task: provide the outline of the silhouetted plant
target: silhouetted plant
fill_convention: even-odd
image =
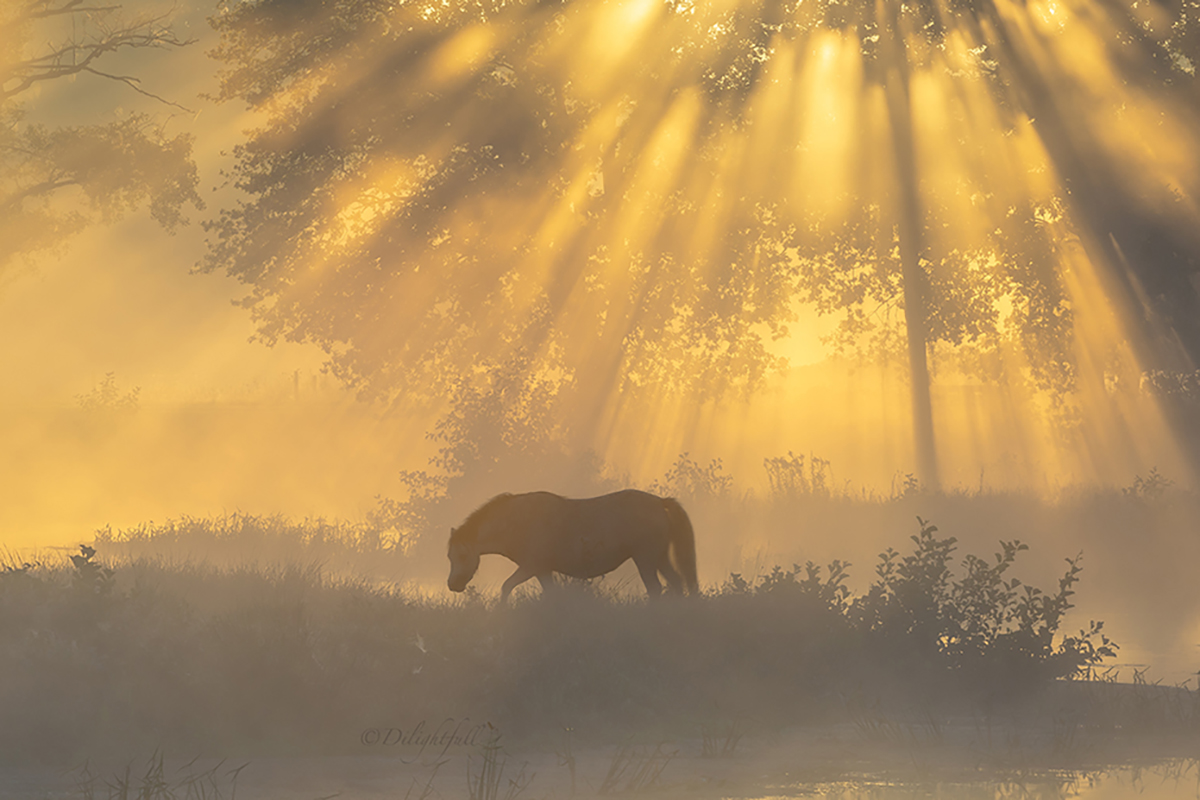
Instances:
[[[771,497],[782,499],[788,499],[803,496],[829,496],[830,488],[827,483],[827,475],[830,465],[830,461],[810,455],[807,462],[807,470],[805,455],[796,455],[790,450],[786,457],[764,458],[764,467],[767,473]]]
[[[468,756],[467,780],[470,800],[513,800],[523,792],[532,782],[537,773],[526,774],[528,763],[522,766],[516,777],[509,778],[507,790],[502,794],[500,790],[504,773],[508,758],[499,742],[501,733],[488,722],[489,737],[481,746],[481,761],[478,772],[473,772],[471,768],[471,760]]]
[[[610,764],[609,769],[598,791],[599,795],[608,795],[618,793],[635,793],[655,785],[667,765],[678,754],[678,750],[664,751],[665,744],[661,743],[652,749],[647,746],[639,746],[626,742],[617,749]]]
[[[702,466],[690,457],[689,453],[685,452],[680,454],[674,465],[668,470],[660,481],[654,481],[647,490],[652,493],[664,496],[692,499],[710,498],[725,496],[731,491],[733,483],[732,476],[725,474],[721,458],[714,459],[706,466]]]
[[[737,719],[728,722],[710,726],[701,724],[702,743],[701,758],[724,758],[733,756],[746,732],[744,725]]]
[[[39,565],[30,562],[22,561],[23,562],[6,564],[0,568],[0,581],[19,581],[31,579],[30,571]]]
[[[75,569],[72,578],[72,586],[78,590],[91,594],[107,596],[111,594],[114,586],[114,570],[92,559],[96,556],[96,550],[88,545],[80,544],[80,554],[69,557]]]
[[[915,552],[900,559],[898,552],[890,548],[880,555],[880,562],[876,569],[877,579],[868,592],[857,604],[858,614],[866,629],[887,638],[902,637],[921,654],[935,652],[945,632],[950,578],[949,562],[956,542],[956,538],[936,539],[933,535],[939,529],[917,517],[921,527],[920,533],[911,537],[916,545]]]
[[[85,394],[76,395],[76,399],[81,409],[90,412],[118,412],[129,413],[136,412],[139,407],[140,387],[135,387],[130,391],[123,393],[118,389],[114,372],[108,372],[102,381],[89,392]]]
[[[157,750],[147,762],[145,770],[138,774],[134,772],[132,763],[127,764],[123,772],[114,774],[101,782],[86,762],[74,772],[76,789],[83,800],[206,800],[235,799],[237,779],[248,763],[232,769],[221,770],[225,764],[223,760],[207,770],[197,771],[196,758],[179,768],[173,777],[168,777],[162,752]]]
[[[913,497],[918,495],[922,492],[923,488],[915,474],[911,473],[907,473],[902,481],[898,495],[900,497]],[[897,496],[897,493],[893,487],[893,496]]]
[[[753,588],[753,584],[745,579],[741,573],[731,573],[728,579],[724,582],[719,590],[718,594],[727,595],[739,595],[752,593]]]
[[[802,568],[795,564],[791,570],[785,570],[777,565],[768,574],[761,576],[754,592],[759,595],[770,594],[791,594],[813,601],[815,606],[822,610],[843,613],[849,608],[850,590],[844,583],[848,576],[849,563],[835,560],[828,567],[828,578],[821,580],[821,567],[810,561]],[[740,579],[739,575],[732,576]]]
[[[953,537],[942,539],[933,536],[939,529],[918,517],[921,532],[913,537],[915,552],[902,558],[891,548],[881,555],[875,584],[851,606],[864,629],[880,640],[884,652],[901,649],[926,658],[939,657],[949,669],[967,672],[986,668],[1015,680],[1083,676],[1105,658],[1114,656],[1116,646],[1102,632],[1102,623],[1094,623],[1089,630],[1063,639],[1056,649],[1053,640],[1067,610],[1082,568],[1079,557],[1067,560],[1069,566],[1053,595],[1004,576],[1019,552],[1029,548],[1018,541],[1002,542],[993,564],[971,554],[962,561],[966,574],[959,580],[953,580],[950,564],[957,540]]]
[[[1122,488],[1122,494],[1128,498],[1138,500],[1155,500],[1161,498],[1175,482],[1159,473],[1155,466],[1145,479],[1138,475],[1130,486]]]

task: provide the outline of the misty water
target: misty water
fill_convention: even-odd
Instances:
[[[1065,800],[1069,798],[1088,798],[1092,800],[1128,800],[1136,797],[1145,800],[1192,800],[1200,795],[1200,787],[1194,762],[1181,771],[1175,764],[1144,768],[1119,768],[1090,773],[1066,773],[1005,780],[941,781],[934,778],[906,783],[866,778],[830,783],[803,783],[773,788],[759,795],[745,794],[745,800],[780,800],[784,798],[815,797],[830,800],[914,800],[919,797],[934,800],[1009,800],[1016,797],[1025,800]]]
[[[800,797],[818,797],[830,800],[911,800],[915,798],[929,798],[933,800],[1007,800],[1012,797],[1027,800],[1063,800],[1067,798],[1091,798],[1095,800],[1124,800],[1135,797],[1147,800],[1192,800],[1200,791],[1195,778],[1179,780],[1172,778],[1160,779],[1151,769],[1150,774],[1139,771],[1115,771],[1089,775],[1034,779],[1021,782],[984,781],[973,783],[941,782],[932,781],[908,784],[865,781],[836,784],[803,784],[787,787],[787,791],[763,793],[752,800],[773,800]]]
[[[736,768],[755,758],[744,756],[732,762],[679,757],[653,781],[630,786],[606,784],[604,771],[570,778],[562,763],[551,754],[518,759],[523,771],[518,775],[511,762],[501,767],[499,791],[483,797],[507,797],[511,800],[564,800],[615,796],[707,800],[782,800],[786,798],[823,798],[827,800],[1028,800],[1193,800],[1200,795],[1200,762],[1193,758],[1141,764],[1050,770],[1014,769],[986,772],[981,767],[936,767],[918,760],[887,773],[838,771],[820,766],[788,771],[788,755],[780,753],[771,775]],[[468,775],[478,775],[464,759],[445,759],[441,767],[405,765],[391,759],[339,758],[282,759],[269,757],[244,763],[198,760],[166,767],[158,791],[176,792],[177,796],[240,798],[244,800],[386,800],[417,797],[476,797],[476,785],[468,789]],[[64,800],[119,796],[123,786],[131,797],[147,789],[136,768],[126,776],[119,771],[100,778],[93,773],[20,774],[9,771],[0,776],[0,791],[7,800]],[[231,763],[237,771],[236,782],[229,778]],[[758,759],[753,768],[760,771],[766,766]],[[796,764],[807,760],[798,754]],[[191,784],[179,778],[190,775]]]
[[[756,786],[747,784],[725,785],[699,775],[664,774],[658,783],[629,791],[597,792],[593,781],[591,786],[578,785],[573,793],[567,783],[543,778],[540,772],[517,797],[557,799],[621,796],[734,800],[782,800],[786,798],[822,798],[829,800],[1004,800],[1066,800],[1073,798],[1093,800],[1192,800],[1200,795],[1197,761],[1191,760],[1136,767],[1111,767],[1078,772],[1031,773],[972,779],[962,775],[939,777],[936,772],[902,779],[867,774],[842,776],[834,780],[788,780],[785,774]],[[349,778],[340,783],[336,779],[316,777],[308,794],[293,789],[282,795],[278,786],[272,788],[254,781],[248,767],[244,784],[239,784],[237,796],[257,800],[275,797],[285,800],[313,800],[327,792],[345,800],[382,800],[386,797],[404,797],[412,781],[396,781],[391,788],[385,785],[364,786],[365,780]],[[466,782],[462,778],[435,783],[443,797],[466,796]]]

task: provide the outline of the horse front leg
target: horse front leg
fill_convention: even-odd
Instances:
[[[526,581],[534,576],[534,572],[522,566],[518,566],[515,572],[506,580],[502,586],[501,595],[501,603],[507,602],[509,596],[515,587]]]
[[[556,591],[561,587],[553,572],[546,572],[536,576],[542,588],[544,597],[549,593]]]

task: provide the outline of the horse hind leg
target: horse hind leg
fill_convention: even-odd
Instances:
[[[683,580],[681,576],[671,563],[668,557],[658,567],[658,571],[662,573],[667,583],[669,591],[676,594],[682,594],[684,589]]]
[[[656,597],[660,595],[662,591],[662,586],[658,576],[659,566],[644,559],[640,560],[635,559],[635,563],[648,593],[649,597]]]

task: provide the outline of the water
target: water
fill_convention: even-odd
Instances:
[[[1175,759],[1146,766],[1099,767],[1086,770],[1001,770],[946,763],[933,768],[913,761],[906,768],[894,763],[887,773],[852,772],[837,766],[805,766],[801,772],[788,772],[781,764],[749,763],[754,759],[706,760],[681,757],[673,761],[657,780],[632,787],[602,785],[611,757],[591,764],[583,753],[577,781],[570,779],[554,754],[532,754],[509,762],[493,796],[503,799],[520,766],[531,779],[521,790],[509,795],[514,800],[601,800],[612,797],[654,798],[658,800],[777,800],[807,798],[826,800],[1145,800],[1200,800],[1200,758]],[[450,758],[440,768],[377,757],[279,757],[251,759],[234,784],[227,773],[232,762],[209,761],[168,763],[163,775],[177,798],[200,796],[186,790],[199,784],[179,778],[213,769],[208,796],[244,800],[314,800],[336,796],[341,800],[394,800],[423,797],[467,800],[468,763],[462,758]],[[94,768],[90,789],[78,770],[0,769],[0,797],[4,800],[77,800],[117,796],[108,791],[126,778],[133,797],[143,785],[144,764],[136,763],[128,776],[122,770]],[[875,760],[867,759],[861,766],[877,766]]]
[[[763,794],[728,794],[722,800],[779,800],[797,798],[824,798],[828,800],[1022,800],[1065,800],[1072,798],[1096,800],[1197,800],[1200,796],[1200,761],[1193,759],[1171,761],[1148,767],[1122,767],[1086,772],[1065,772],[995,777],[985,780],[941,780],[933,776],[925,780],[899,781],[865,777],[861,779],[829,782],[801,782],[772,788]]]

